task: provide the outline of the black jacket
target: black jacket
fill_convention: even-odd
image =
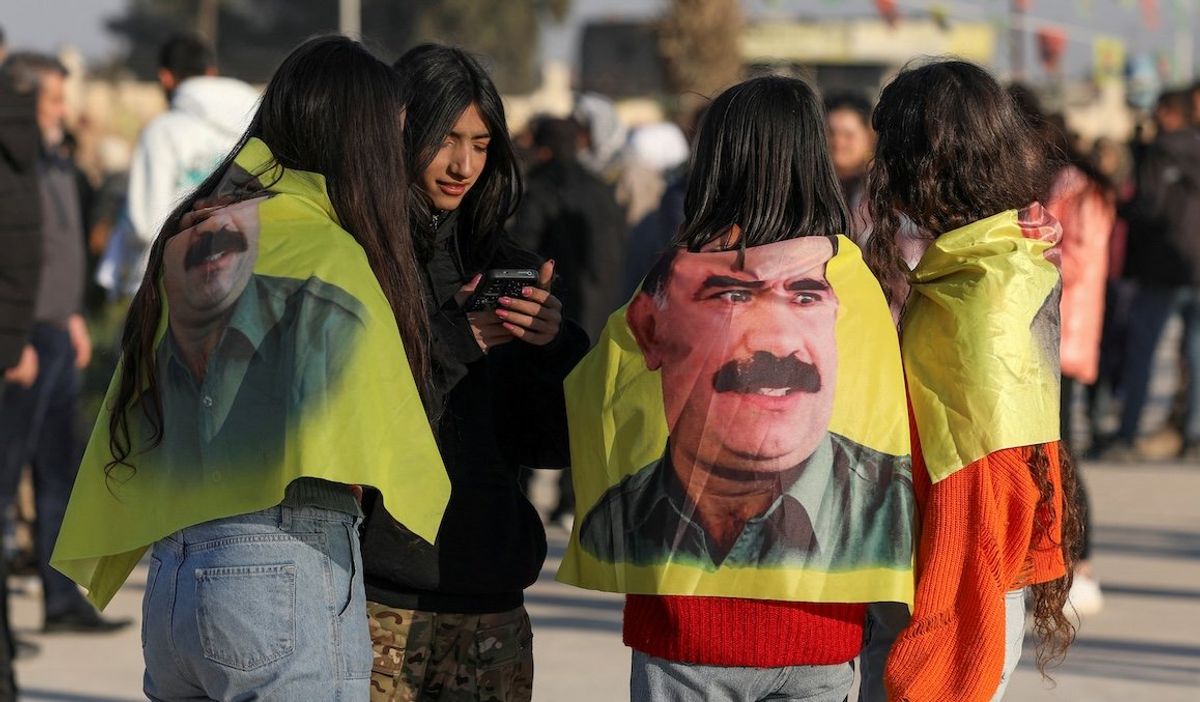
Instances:
[[[28,337],[39,280],[41,263],[40,198],[35,168],[41,139],[36,122],[34,95],[16,95],[6,75],[0,74],[0,370],[15,366]]]
[[[1144,284],[1159,287],[1200,286],[1200,131],[1191,128],[1178,132],[1161,135],[1146,151],[1137,166],[1137,189],[1134,199],[1121,213],[1130,221],[1125,275]]]
[[[513,236],[518,243],[556,261],[556,289],[567,317],[577,322],[594,338],[598,336],[612,311],[624,304],[622,280],[625,241],[627,237],[624,211],[617,203],[609,186],[576,161],[553,160],[533,168],[528,178],[526,191],[514,225]]]
[[[428,307],[432,324],[435,395],[442,414],[436,423],[439,446],[451,481],[451,495],[435,545],[428,545],[390,518],[370,491],[364,498],[363,560],[368,599],[393,607],[440,612],[482,613],[507,611],[523,604],[523,590],[536,580],[546,555],[546,540],[541,520],[518,486],[520,467],[561,468],[570,462],[562,381],[587,350],[587,337],[577,326],[565,322],[557,340],[543,348],[515,341],[483,354],[474,340],[466,318],[453,299],[456,292],[476,273],[494,267],[533,267],[538,261],[530,254],[506,243],[491,252],[473,252],[457,235],[457,217],[452,213],[437,231],[435,247],[426,266]]]

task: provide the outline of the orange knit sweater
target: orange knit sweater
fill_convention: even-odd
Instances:
[[[1047,444],[1055,495],[1055,508],[1049,536],[1036,534],[1038,493],[1028,466],[1030,446],[996,451],[932,486],[917,444],[914,440],[914,486],[921,517],[921,530],[917,556],[917,585],[912,623],[894,643],[884,675],[889,698],[898,702],[988,702],[997,689],[1003,668],[1005,645],[1005,593],[1010,590],[1059,578],[1066,573],[1060,546],[1062,503],[1058,444]]]

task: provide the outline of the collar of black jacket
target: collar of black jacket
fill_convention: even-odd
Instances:
[[[463,269],[462,254],[462,244],[457,235],[458,212],[452,211],[443,215],[437,222],[433,232],[433,243],[425,268],[436,308],[443,309],[449,304],[465,282],[466,273]]]

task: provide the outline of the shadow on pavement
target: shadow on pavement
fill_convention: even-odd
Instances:
[[[1094,548],[1099,551],[1132,555],[1178,558],[1200,558],[1200,538],[1196,531],[1170,530],[1136,527],[1097,526],[1095,532]]]
[[[565,616],[539,616],[531,614],[531,619],[535,633],[541,629],[564,629],[580,631],[594,631],[614,633],[621,633],[622,625],[620,619],[612,620]]]
[[[607,611],[619,616],[623,608],[623,599],[602,599],[583,596],[573,596],[526,591],[525,602],[527,606],[541,606],[571,608],[592,610]],[[582,593],[582,590],[574,590]]]
[[[1200,599],[1200,589],[1166,588],[1112,584],[1106,579],[1103,583],[1103,591],[1105,595],[1118,595],[1157,598],[1186,599]]]
[[[1048,670],[1052,677],[1065,674],[1187,686],[1200,683],[1200,647],[1196,646],[1110,639],[1080,639],[1073,644],[1063,665]],[[1022,669],[1036,669],[1031,655],[1026,655],[1020,663]],[[1024,650],[1029,653],[1035,650],[1037,641],[1027,636]]]
[[[19,698],[24,702],[131,702],[131,698],[89,695],[76,692],[61,692],[21,686],[19,690]]]

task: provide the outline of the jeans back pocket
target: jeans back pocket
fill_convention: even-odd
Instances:
[[[242,671],[253,670],[287,657],[295,651],[296,589],[296,564],[286,564],[196,568],[197,623],[204,656],[212,662]]]

